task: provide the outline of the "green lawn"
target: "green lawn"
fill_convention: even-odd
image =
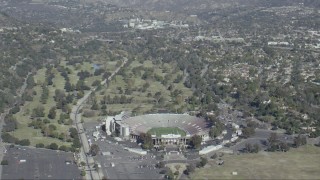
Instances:
[[[151,135],[156,135],[157,137],[161,137],[161,135],[175,134],[179,134],[183,137],[186,136],[186,132],[180,129],[181,128],[173,127],[161,127],[157,128],[153,128],[148,131]]]
[[[191,175],[191,179],[319,179],[320,175],[320,148],[313,146],[306,146],[296,149],[292,149],[288,152],[261,152],[257,154],[226,155],[222,157],[225,163],[221,166],[216,165],[214,161],[209,162],[210,167],[206,168],[197,169],[195,173]],[[232,175],[231,172],[237,172],[239,175]]]

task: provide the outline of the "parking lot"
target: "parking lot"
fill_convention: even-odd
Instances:
[[[16,146],[12,148],[7,147],[7,151],[3,159],[8,160],[9,165],[3,166],[2,176],[1,179],[80,179],[80,172],[76,164],[73,163],[74,158],[72,153],[63,152],[44,149],[39,149],[23,147]]]
[[[97,144],[100,149],[100,153],[94,157],[95,161],[101,165],[101,170],[105,177],[109,179],[162,179],[163,175],[159,173],[161,169],[155,168],[155,165],[159,160],[151,155],[141,156],[137,154],[125,150],[126,147],[133,148],[140,147],[135,143],[125,141],[121,141],[117,142],[111,137],[102,138],[95,139],[92,132],[97,131],[96,127],[98,123],[89,122],[91,123],[85,123],[84,126],[88,139],[91,139],[92,144]],[[104,137],[106,136],[102,130],[98,129],[100,133],[100,137]],[[109,155],[103,155],[102,152],[103,152]],[[111,163],[115,165],[112,167]]]

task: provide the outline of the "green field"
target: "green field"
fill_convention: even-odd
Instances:
[[[218,166],[214,160],[209,161],[209,167],[197,169],[195,173],[191,175],[191,179],[319,179],[320,175],[320,148],[313,146],[309,145],[295,149],[291,149],[287,152],[261,152],[257,154],[224,155],[222,158],[224,161],[224,165]],[[232,175],[231,172],[237,172],[238,175]]]
[[[161,127],[157,128],[153,128],[148,131],[151,135],[156,135],[157,137],[161,137],[161,135],[174,134],[179,134],[183,137],[186,136],[186,132],[180,129],[181,128],[173,127]]]

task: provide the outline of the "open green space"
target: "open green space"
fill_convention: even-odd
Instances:
[[[161,135],[175,134],[176,135],[180,134],[182,137],[186,136],[186,132],[177,127],[160,127],[158,128],[153,128],[148,131],[151,135],[156,135],[157,137],[161,137]]]
[[[175,81],[178,76],[182,76],[183,72],[176,69],[177,65],[173,63],[171,64],[165,63],[159,64],[155,64],[150,60],[139,61],[141,60],[134,60],[125,67],[123,72],[117,75],[109,82],[108,87],[96,93],[97,102],[100,102],[105,96],[109,96],[112,100],[116,96],[124,96],[132,101],[128,102],[107,102],[107,112],[133,111],[135,115],[156,112],[160,109],[165,109],[177,113],[186,111],[188,108],[188,104],[183,100],[193,95],[192,94],[192,90],[184,86],[182,80],[178,81]],[[160,92],[161,94],[157,99],[156,94]],[[145,74],[148,71],[150,71],[146,77]]]
[[[65,141],[69,138],[69,129],[72,125],[69,118],[65,118],[64,123],[58,123],[61,113],[68,114],[67,112],[64,112],[60,109],[56,109],[56,114],[55,118],[51,119],[48,118],[49,111],[52,107],[56,107],[58,103],[54,100],[55,92],[57,89],[64,91],[66,90],[64,89],[66,81],[56,67],[52,67],[52,73],[54,74],[54,78],[52,80],[53,84],[48,86],[49,93],[48,98],[45,103],[41,103],[41,95],[43,94],[43,90],[42,86],[47,83],[46,74],[47,68],[43,68],[39,69],[33,77],[34,79],[35,85],[30,93],[33,99],[32,101],[26,101],[23,106],[20,107],[20,111],[13,116],[17,119],[18,124],[18,128],[14,132],[10,132],[10,134],[19,139],[29,139],[32,146],[38,143],[43,143],[44,145],[48,145],[52,143],[58,144],[59,146],[64,145],[70,146],[73,143]],[[94,72],[93,63],[88,62],[78,63],[74,65],[67,65],[67,61],[63,60],[60,62],[60,66],[69,69],[69,73],[68,76],[70,80],[71,84],[75,85],[79,79],[78,72],[83,71],[87,71],[91,74],[95,73]],[[44,119],[50,120],[48,124],[44,124],[45,126],[54,125],[56,128],[53,133],[60,135],[64,133],[65,137],[63,140],[56,138],[45,136],[41,131],[41,129],[34,129],[33,127],[29,127],[28,124],[37,119],[45,120]],[[38,107],[44,107],[44,117],[36,118],[31,117],[33,110]],[[110,70],[111,71],[115,69],[116,63],[114,62],[109,63],[106,61],[102,63],[96,62],[94,63],[101,64],[101,68]],[[102,74],[98,76],[91,76],[85,79],[85,84],[90,87],[93,81],[102,79]],[[72,103],[67,105],[71,110]],[[74,97],[74,102],[76,101],[76,97]],[[69,93],[65,92],[65,96]]]
[[[304,146],[297,149],[291,149],[287,152],[261,152],[257,154],[224,155],[222,158],[224,161],[224,165],[220,166],[216,165],[216,161],[209,161],[209,167],[198,169],[191,175],[191,179],[319,179],[320,175],[320,148],[313,146]],[[232,175],[232,172],[237,172],[237,175]]]

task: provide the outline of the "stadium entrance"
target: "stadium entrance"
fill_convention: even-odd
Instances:
[[[181,135],[172,134],[169,134],[165,135],[161,135],[161,137],[159,138],[154,135],[151,135],[153,139],[154,145],[173,145],[186,144],[187,140],[186,138],[182,137],[181,136]]]

